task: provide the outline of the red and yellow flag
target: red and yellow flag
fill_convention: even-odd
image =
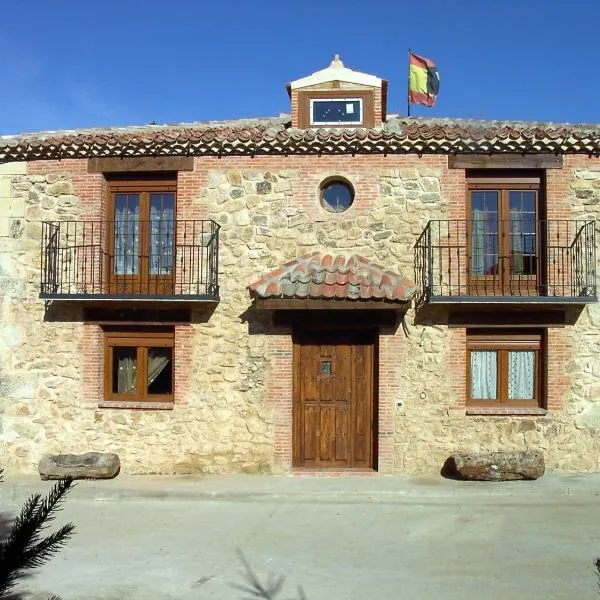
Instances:
[[[439,91],[439,74],[435,64],[432,60],[422,57],[410,52],[409,57],[409,102],[415,104],[419,104],[431,107],[434,105]]]

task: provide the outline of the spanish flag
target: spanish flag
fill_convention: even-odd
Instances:
[[[436,98],[439,91],[439,75],[434,62],[429,59],[422,57],[410,52],[409,57],[409,102],[415,104],[419,104],[431,107],[435,104]]]

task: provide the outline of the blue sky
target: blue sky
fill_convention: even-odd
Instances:
[[[583,122],[600,122],[600,84],[596,24],[600,19],[600,2],[594,0],[446,0],[118,0],[8,0],[3,3],[0,36],[0,134],[74,128],[268,116],[290,111],[285,84],[328,65],[336,51],[348,67],[380,76],[389,80],[388,112],[406,113],[407,47],[436,61],[441,77],[440,99],[434,109],[413,106],[413,115],[475,118]]]

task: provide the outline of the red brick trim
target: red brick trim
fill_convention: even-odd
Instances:
[[[82,396],[85,404],[97,404],[103,400],[104,370],[103,371],[104,359],[104,352],[103,333],[101,327],[96,323],[84,322],[81,348],[82,364]]]
[[[81,347],[83,379],[82,383],[83,399],[86,404],[95,404],[100,408],[123,408],[157,410],[171,409],[178,405],[184,405],[189,402],[190,384],[191,375],[190,362],[193,350],[192,335],[192,327],[188,324],[176,325],[174,329],[175,333],[174,360],[175,373],[174,388],[174,402],[137,402],[105,401],[104,396],[104,336],[101,326],[94,322],[84,322],[83,326],[84,330]]]
[[[275,329],[267,332],[265,347],[265,355],[271,360],[266,377],[266,402],[273,412],[273,467],[275,471],[282,471],[289,472],[292,467],[292,446],[293,424],[292,414],[293,408],[293,344],[291,330],[276,331]]]

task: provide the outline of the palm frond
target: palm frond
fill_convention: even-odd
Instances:
[[[23,568],[33,568],[41,566],[46,562],[64,546],[74,530],[74,524],[68,523],[33,546],[23,554]]]
[[[62,548],[73,532],[75,526],[70,523],[61,527],[58,531],[43,537],[44,531],[54,519],[72,485],[72,479],[58,481],[47,496],[43,497],[39,494],[34,494],[26,500],[19,514],[14,520],[11,530],[6,538],[0,541],[0,598],[4,597],[14,586],[19,578],[26,570],[41,566]]]

